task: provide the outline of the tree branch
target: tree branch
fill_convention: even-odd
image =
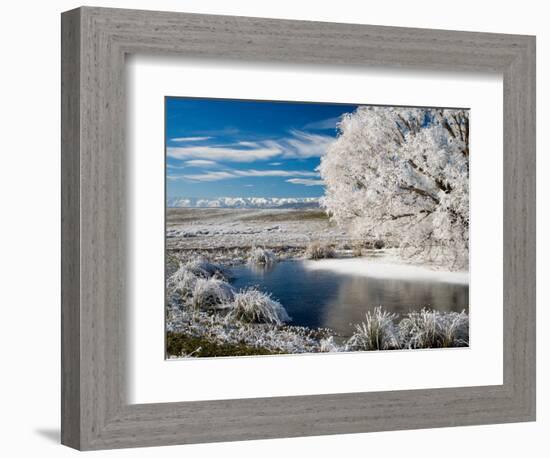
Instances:
[[[421,167],[416,164],[412,159],[409,159],[408,162],[415,170],[421,173],[425,176],[433,180],[435,184],[439,189],[447,194],[451,192],[452,191],[452,187],[450,185],[446,185],[441,179],[433,177],[433,176],[426,171]]]
[[[434,196],[430,193],[424,190],[411,185],[400,185],[400,189],[410,191],[422,196],[427,197],[433,201],[434,203],[439,204],[440,200],[436,197]]]
[[[410,217],[415,216],[419,214],[430,214],[434,211],[430,210],[424,210],[421,210],[417,213],[406,213],[398,215],[389,215],[391,220],[395,220],[407,217]]]

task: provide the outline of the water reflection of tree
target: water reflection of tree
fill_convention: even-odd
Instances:
[[[250,270],[250,271],[259,276],[263,276],[268,273],[272,271],[275,267],[275,263],[249,263],[248,266]]]
[[[326,304],[323,314],[323,325],[331,328],[342,334],[350,333],[353,324],[363,321],[367,311],[373,311],[376,306],[384,306],[388,311],[400,314],[405,314],[410,311],[419,310],[424,307],[446,312],[468,310],[468,294],[468,288],[441,282],[408,281],[388,279],[380,279],[356,276],[341,282],[336,298]]]

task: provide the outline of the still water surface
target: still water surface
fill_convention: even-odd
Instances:
[[[343,336],[351,335],[352,324],[364,321],[364,313],[381,304],[389,311],[401,314],[426,307],[444,311],[468,311],[469,299],[469,288],[467,277],[451,274],[432,274],[426,269],[372,262],[368,260],[359,260],[292,261],[282,261],[265,268],[249,265],[234,266],[231,271],[234,278],[232,284],[239,289],[254,285],[282,303],[292,318],[292,324],[313,327],[330,327]]]

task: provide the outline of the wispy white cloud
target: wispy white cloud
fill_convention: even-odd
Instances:
[[[167,147],[167,155],[172,158],[179,159],[206,158],[209,160],[221,160],[235,162],[253,162],[259,160],[265,160],[280,155],[281,151],[276,148],[264,147],[260,145],[256,145],[256,147],[240,148],[214,146],[180,147]]]
[[[195,159],[236,162],[252,162],[260,160],[268,160],[278,158],[307,158],[324,156],[327,148],[334,139],[332,136],[313,134],[293,129],[288,137],[275,140],[267,140],[254,142],[248,141],[242,141],[235,144],[225,145],[208,145],[173,147],[167,147],[167,155],[172,158],[182,160]]]
[[[313,122],[306,124],[303,128],[307,130],[320,130],[335,129],[337,124],[341,119],[339,115],[338,117],[329,118],[322,120]]]
[[[268,140],[263,143],[272,148],[279,149],[281,158],[303,158],[320,157],[324,155],[328,146],[334,141],[333,137],[325,135],[313,134],[297,130],[292,130],[289,137],[277,140]]]
[[[213,137],[207,136],[196,136],[192,137],[181,137],[171,138],[170,140],[173,142],[192,142],[205,141],[210,139]]]
[[[268,177],[273,176],[284,177],[291,176],[314,177],[319,175],[317,172],[311,171],[280,170],[261,170],[249,169],[247,170],[235,170],[231,171],[237,176],[246,177],[253,177],[264,176]]]
[[[287,180],[286,181],[293,184],[298,184],[308,186],[320,186],[324,185],[324,181],[319,179],[296,178],[292,178]]]
[[[191,167],[214,167],[218,166],[218,163],[214,161],[210,160],[194,159],[196,160],[189,160],[184,162],[185,165]]]
[[[188,180],[193,181],[217,181],[236,177],[231,172],[223,171],[210,171],[205,173],[197,174],[171,175],[168,175],[167,178],[172,181]]]
[[[219,167],[219,165],[216,161],[196,159],[198,160],[190,160],[183,162],[183,165],[178,165],[167,163],[165,168],[172,170],[179,170],[191,168],[200,168],[204,167],[215,168]]]
[[[172,170],[179,169],[185,169],[185,167],[183,166],[179,166],[171,164],[166,164],[166,168],[169,169],[174,169]]]
[[[239,146],[245,147],[256,148],[259,146],[259,143],[255,142],[247,141],[240,141],[236,144]]]
[[[244,170],[229,169],[221,171],[207,171],[202,173],[190,174],[171,175],[167,178],[171,180],[182,180],[203,182],[206,181],[217,181],[229,179],[252,177],[317,177],[319,173],[307,171],[281,170],[262,170],[250,169]]]

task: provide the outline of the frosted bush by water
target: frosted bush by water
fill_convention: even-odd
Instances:
[[[266,323],[279,325],[290,320],[290,318],[282,305],[277,301],[272,299],[271,295],[264,293],[252,288],[248,288],[235,294],[231,310],[228,315],[228,319],[236,320],[249,323]]]
[[[335,352],[340,351],[340,349],[336,343],[334,341],[333,335],[328,337],[320,340],[319,347],[319,351],[322,352]]]
[[[266,265],[274,263],[276,261],[276,257],[274,253],[270,250],[258,247],[252,249],[248,259],[249,264],[257,264]]]
[[[452,312],[443,313],[438,311],[423,309],[419,312],[411,312],[399,324],[400,331],[406,348],[438,348],[467,346],[469,342],[469,320],[468,316],[464,311],[460,313]]]
[[[318,241],[314,241],[309,244],[306,249],[305,256],[308,259],[318,259],[335,258],[335,253],[333,247],[325,243]]]
[[[184,267],[195,276],[200,278],[207,279],[213,277],[226,280],[229,278],[228,272],[220,266],[216,264],[210,262],[202,257],[199,257],[186,263]]]
[[[204,278],[198,278],[194,287],[191,302],[192,306],[196,309],[203,310],[213,310],[227,308],[234,298],[234,290],[229,284],[221,280],[214,278],[202,279]]]
[[[355,332],[345,345],[347,351],[359,350],[360,351],[381,350],[461,347],[469,345],[469,315],[465,312],[442,312],[434,310],[423,309],[418,312],[410,312],[397,323],[398,315],[390,313],[377,306],[373,312],[367,312],[365,322],[355,325]]]
[[[195,286],[197,282],[197,277],[185,266],[180,266],[176,272],[168,279],[168,286],[169,290],[173,293],[180,299],[187,300],[192,296]]]
[[[395,323],[397,315],[383,310],[382,307],[376,307],[373,312],[368,311],[366,315],[366,321],[355,325],[355,332],[346,344],[346,349],[358,351],[385,350],[396,349],[400,348],[400,339],[399,328]]]

